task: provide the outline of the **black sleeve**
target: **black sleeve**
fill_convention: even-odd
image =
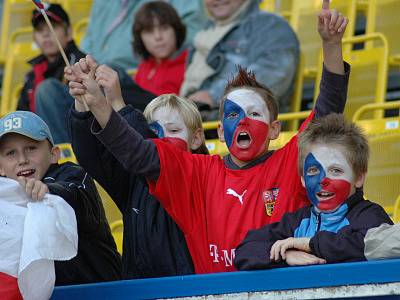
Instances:
[[[129,126],[128,122],[122,118],[119,114],[113,111],[109,120],[105,128],[102,130],[96,120],[93,121],[92,126],[92,132],[105,146],[112,155],[120,162],[124,169],[131,174],[143,176],[151,180],[157,181],[160,173],[160,161],[156,146],[152,140],[145,140],[136,130]]]
[[[270,251],[273,245],[276,241],[285,239],[294,236],[294,231],[298,224],[305,209],[301,209],[294,213],[288,213],[284,214],[280,222],[273,223],[256,230],[250,230],[240,245],[236,248],[234,264],[238,270],[250,270],[265,269],[288,266],[285,261],[279,262],[270,261]]]
[[[17,106],[17,110],[29,111],[29,98],[28,94],[29,86],[27,82],[26,81],[21,91]],[[27,76],[29,76],[28,74]]]
[[[63,198],[74,210],[76,215],[78,227],[78,231],[91,232],[98,230],[99,225],[103,221],[105,217],[102,209],[102,205],[94,183],[90,176],[80,167],[76,166],[73,172],[68,171],[68,173],[61,178],[56,180],[52,178],[46,178],[43,180],[49,188],[49,192]]]
[[[365,203],[366,207],[358,215],[354,217],[350,225],[344,227],[336,233],[325,231],[318,232],[310,241],[310,247],[313,254],[324,259],[329,263],[345,262],[365,260],[364,251],[364,238],[369,228],[377,227],[384,223],[393,224],[390,218],[386,213],[383,208],[378,205],[368,201]]]
[[[330,72],[323,65],[323,71],[320,84],[320,92],[316,102],[315,107],[316,117],[323,117],[331,113],[343,113],[347,98],[348,83],[350,74],[350,66],[348,63],[344,62],[345,75],[341,75]]]

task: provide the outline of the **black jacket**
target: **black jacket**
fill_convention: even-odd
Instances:
[[[92,113],[80,113],[72,109],[68,118],[73,149],[80,163],[105,189],[113,199],[123,215],[124,230],[123,251],[123,275],[124,279],[168,276],[190,274],[194,273],[194,269],[184,236],[179,228],[157,200],[149,194],[147,182],[144,177],[133,175],[126,171],[104,146],[91,132],[91,125],[93,121]],[[154,133],[150,130],[142,114],[128,106],[119,112],[129,123],[133,127],[144,137],[155,137]]]
[[[25,76],[25,82],[18,102],[17,109],[20,110],[30,110],[29,105],[31,94],[34,93],[34,87],[35,75],[33,69]],[[47,70],[44,74],[44,78],[55,78],[62,81],[64,77],[64,73],[65,63],[60,53],[55,61],[49,64]],[[74,42],[75,41],[70,41],[65,48],[65,52],[68,59],[71,65],[78,61],[86,55],[78,49]],[[38,64],[42,62],[46,59],[44,55],[40,55],[27,62],[33,67]]]
[[[311,237],[310,244],[311,254],[324,259],[329,263],[360,261],[365,260],[364,251],[364,238],[369,228],[377,227],[384,223],[393,224],[391,220],[382,207],[363,198],[363,192],[360,190],[353,194],[337,211],[330,213],[316,213],[312,206],[308,206],[300,209],[292,213],[286,213],[282,218],[280,222],[273,223],[256,230],[249,231],[243,242],[236,249],[236,256],[234,261],[235,267],[239,270],[249,270],[270,268],[288,266],[285,262],[272,262],[269,257],[270,251],[273,244],[278,240],[282,240],[291,237]]]
[[[105,215],[104,209],[94,183],[88,174],[79,166],[69,162],[60,165],[56,164],[52,164],[42,180],[48,187],[51,194],[57,195],[63,198],[74,210],[77,218],[78,238],[78,255],[69,261],[55,261],[56,281],[56,285],[63,285],[93,283],[97,282],[117,280],[121,279],[121,259],[110,231]]]

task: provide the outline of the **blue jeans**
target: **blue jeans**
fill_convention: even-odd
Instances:
[[[57,144],[62,143],[70,143],[70,139],[68,135],[67,124],[67,113],[74,101],[73,97],[69,94],[67,86],[55,78],[50,78],[45,80],[37,87],[35,96],[36,108],[36,114],[40,116],[45,121],[49,127],[55,143]]]

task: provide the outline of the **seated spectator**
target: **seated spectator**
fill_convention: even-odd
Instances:
[[[55,261],[56,285],[65,285],[91,283],[106,281],[117,280],[121,278],[121,260],[107,222],[101,200],[95,186],[94,182],[82,168],[70,162],[62,164],[57,163],[60,156],[60,149],[54,145],[54,140],[46,123],[34,113],[25,111],[17,111],[7,115],[0,120],[0,175],[9,178],[20,181],[33,199],[41,199],[45,193],[57,195],[64,199],[75,211],[78,234],[78,255],[69,261]]]
[[[367,233],[364,240],[365,246],[364,252],[365,256],[368,260],[384,259],[389,258],[400,258],[400,237],[399,230],[400,223],[394,225],[388,224],[383,224],[378,227],[370,229]]]
[[[142,88],[151,92],[156,95],[167,94],[173,93],[178,94],[183,80],[188,50],[182,47],[185,39],[186,29],[174,8],[170,5],[162,1],[147,2],[136,12],[133,28],[133,47],[135,54],[142,58],[135,76],[135,82]]]
[[[294,82],[299,55],[299,44],[295,34],[287,22],[282,18],[276,15],[260,11],[258,0],[228,0],[224,1],[214,0],[204,0],[204,4],[207,10],[210,21],[207,27],[196,35],[194,39],[194,52],[190,63],[185,73],[185,79],[180,92],[181,96],[188,97],[197,103],[202,108],[218,108],[223,93],[227,78],[236,71],[236,66],[240,65],[254,72],[260,82],[271,89],[280,106],[280,111],[284,112],[288,110]],[[206,117],[210,119],[219,119],[215,109],[215,114],[211,113]]]
[[[66,128],[66,113],[73,102],[73,98],[68,94],[68,88],[63,82],[63,73],[65,64],[56,42],[53,38],[49,28],[39,10],[35,9],[32,15],[32,23],[34,31],[33,36],[35,42],[40,50],[41,54],[28,62],[32,65],[32,70],[26,75],[25,82],[18,103],[17,110],[29,110],[38,114],[49,126],[56,144],[69,141]],[[70,24],[69,17],[62,7],[58,4],[51,4],[45,7],[45,11],[49,18],[54,28],[56,34],[71,64],[75,63],[81,58],[85,56],[77,47],[72,38],[72,29]]]
[[[273,223],[256,230],[249,231],[246,237],[236,250],[235,266],[240,270],[247,270],[299,265],[361,261],[366,259],[364,252],[364,237],[369,229],[385,223],[392,224],[391,220],[382,207],[363,198],[362,188],[365,178],[368,165],[369,149],[367,140],[358,127],[345,121],[343,115],[331,114],[324,118],[313,120],[299,138],[299,154],[298,167],[302,183],[305,188],[311,205],[300,209],[292,213],[286,213],[279,222]]]
[[[182,232],[155,197],[150,195],[148,185],[145,178],[141,176],[136,176],[127,172],[107,148],[100,141],[91,129],[98,126],[90,112],[86,112],[81,103],[77,100],[69,118],[70,123],[73,149],[80,163],[106,190],[111,196],[122,213],[124,225],[123,246],[123,279],[181,275],[194,273],[193,263]],[[200,115],[195,105],[189,101],[177,97],[173,95],[162,95],[151,102],[146,108],[144,114],[159,138],[195,153],[209,154],[204,144],[204,137]],[[107,100],[131,126],[137,130],[146,138],[152,138],[156,137],[147,124],[142,114],[136,111],[122,103],[118,91],[110,92],[108,86],[113,85],[112,89],[119,89],[117,79],[102,76],[99,82],[104,84],[104,80],[108,79],[110,83],[105,89]],[[83,82],[86,75],[80,69],[73,72],[66,70],[66,77],[70,80],[71,94],[78,98],[83,90],[79,80],[74,82],[74,74],[82,76]],[[88,65],[95,67],[88,56]],[[71,68],[80,68],[81,64],[77,64]]]
[[[106,0],[95,0],[93,3],[88,29],[82,43],[82,50],[93,55],[96,61],[102,64],[117,66],[125,70],[137,68],[139,60],[132,55],[131,46],[131,31],[134,20],[135,12],[145,3],[150,0],[137,0],[133,1],[127,0],[112,1]],[[182,19],[188,30],[186,44],[190,44],[195,33],[203,27],[206,19],[203,12],[201,0],[168,0],[167,2],[175,8]]]

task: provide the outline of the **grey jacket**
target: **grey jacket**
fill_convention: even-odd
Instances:
[[[236,65],[244,66],[255,72],[257,79],[271,89],[279,102],[281,112],[286,111],[289,105],[299,58],[299,43],[295,33],[284,19],[277,15],[261,11],[259,10],[259,0],[246,0],[254,2],[248,8],[241,20],[236,26],[232,28],[210,52],[207,58],[207,62],[216,72],[207,78],[201,85],[200,90],[207,90],[216,104],[218,104],[223,94],[227,79],[231,77],[236,71]],[[211,21],[208,26],[214,26]]]

